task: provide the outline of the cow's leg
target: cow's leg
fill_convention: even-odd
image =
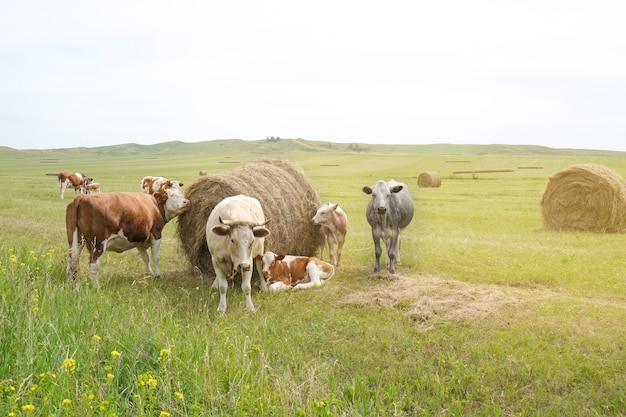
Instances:
[[[312,287],[321,285],[320,272],[319,267],[313,262],[309,262],[306,267],[308,281],[306,277],[305,279],[308,282],[300,283],[293,287],[294,290],[305,289]]]
[[[98,243],[95,236],[92,241],[88,241],[87,245],[90,252],[89,265],[90,272],[92,281],[96,287],[99,287],[98,276],[99,267],[102,256],[106,250],[106,241]]]
[[[269,285],[269,290],[270,292],[274,292],[290,290],[293,287],[285,285],[282,281],[277,281]]]
[[[256,270],[260,280],[260,287],[261,291],[266,292],[268,291],[268,286],[263,273],[262,271],[263,265],[262,258],[257,257],[254,261],[255,267]]]
[[[248,268],[248,270],[242,270],[242,282],[241,287],[244,294],[246,306],[247,310],[252,311],[256,311],[252,301],[251,296],[251,282],[252,272],[253,272],[252,268]]]
[[[79,276],[80,262],[80,254],[85,244],[82,236],[77,235],[79,230],[75,229],[72,236],[72,241],[69,248],[68,254],[66,274],[66,280],[71,281],[75,280]]]
[[[153,272],[150,266],[150,261],[148,253],[146,249],[138,247],[137,249],[139,254],[141,257],[146,267],[146,273],[152,275]]]
[[[394,264],[396,260],[396,255],[398,251],[399,240],[399,233],[394,232],[392,237],[389,240],[387,248],[387,252],[389,260],[389,271],[391,274],[395,274],[395,268]]]
[[[67,187],[67,180],[65,181],[59,181],[60,189],[60,195],[61,199],[64,199],[64,194]]]
[[[377,232],[373,231],[373,237],[375,249],[375,252],[376,260],[374,272],[378,272],[380,269],[380,259],[382,252],[382,250],[380,240],[380,236]]]
[[[335,244],[336,242],[335,237],[332,233],[327,236],[328,245],[329,249],[329,261],[332,265],[336,265],[335,250]]]
[[[340,267],[341,265],[341,261],[342,249],[345,242],[345,236],[341,235],[337,237],[337,262],[336,267]]]
[[[228,288],[228,282],[225,276],[221,270],[218,265],[213,264],[216,276],[215,283],[216,281],[220,294],[220,299],[217,311],[220,313],[225,313],[227,309],[227,305],[226,296]]]
[[[154,265],[154,271],[157,278],[162,278],[162,272],[159,265],[159,251],[160,247],[161,239],[153,239],[152,243],[151,248],[152,257]],[[146,262],[148,273],[152,273],[150,267],[149,262]]]

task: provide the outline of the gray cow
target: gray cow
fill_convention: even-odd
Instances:
[[[372,187],[364,186],[362,191],[372,196],[366,211],[366,217],[372,229],[372,236],[374,241],[376,258],[375,272],[380,271],[380,258],[382,251],[380,241],[381,237],[386,245],[389,264],[389,273],[395,274],[394,262],[400,262],[400,233],[412,220],[414,212],[414,205],[406,184],[397,182],[392,179],[386,182],[379,179]]]

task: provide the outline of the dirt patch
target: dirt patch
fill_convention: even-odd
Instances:
[[[371,289],[352,293],[339,300],[339,304],[366,305],[376,305],[400,310],[413,319],[422,331],[430,330],[438,320],[473,321],[495,314],[505,309],[521,304],[525,298],[522,290],[508,287],[503,287],[492,285],[479,285],[429,276],[412,277],[376,275],[374,279],[385,281],[383,285],[377,285]]]

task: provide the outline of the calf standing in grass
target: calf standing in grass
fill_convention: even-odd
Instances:
[[[319,208],[311,221],[316,225],[320,225],[327,241],[322,243],[320,257],[324,260],[324,249],[327,243],[329,250],[330,263],[337,267],[341,267],[341,256],[347,230],[347,216],[343,210],[337,204],[327,203]],[[335,244],[337,245],[336,256],[335,255]]]
[[[363,192],[372,196],[366,210],[367,220],[372,229],[372,235],[374,242],[376,259],[375,272],[380,271],[380,257],[382,253],[380,239],[384,240],[387,250],[387,255],[389,263],[389,273],[395,274],[395,261],[400,262],[400,232],[411,222],[414,212],[414,205],[406,184],[391,180],[386,182],[379,179],[372,187],[367,186],[363,187]]]
[[[269,250],[263,256],[263,274],[267,283],[269,291],[279,291],[292,289],[296,290],[309,288],[315,286],[319,286],[333,277],[335,270],[331,264],[314,257],[283,255],[277,255]]]

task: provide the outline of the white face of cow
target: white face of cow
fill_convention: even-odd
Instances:
[[[233,270],[231,273],[236,273],[236,270],[240,268],[244,271],[248,271],[252,266],[252,253],[257,251],[254,245],[261,245],[264,243],[260,239],[269,235],[269,230],[264,227],[254,225],[247,223],[237,223],[223,222],[222,225],[215,226],[211,229],[215,234],[228,237],[227,248],[232,264]]]
[[[317,211],[315,215],[312,219],[312,222],[316,225],[321,225],[331,223],[332,219],[333,211],[337,209],[337,204],[326,203],[320,207]]]
[[[190,206],[190,202],[183,194],[180,189],[169,188],[169,189],[164,190],[167,196],[167,199],[165,203],[165,208],[166,220],[170,220],[175,217],[189,210]]]
[[[262,272],[264,276],[267,279],[272,277],[269,276],[270,272],[269,268],[275,263],[276,255],[276,254],[270,251],[268,251],[263,255],[262,260]]]

